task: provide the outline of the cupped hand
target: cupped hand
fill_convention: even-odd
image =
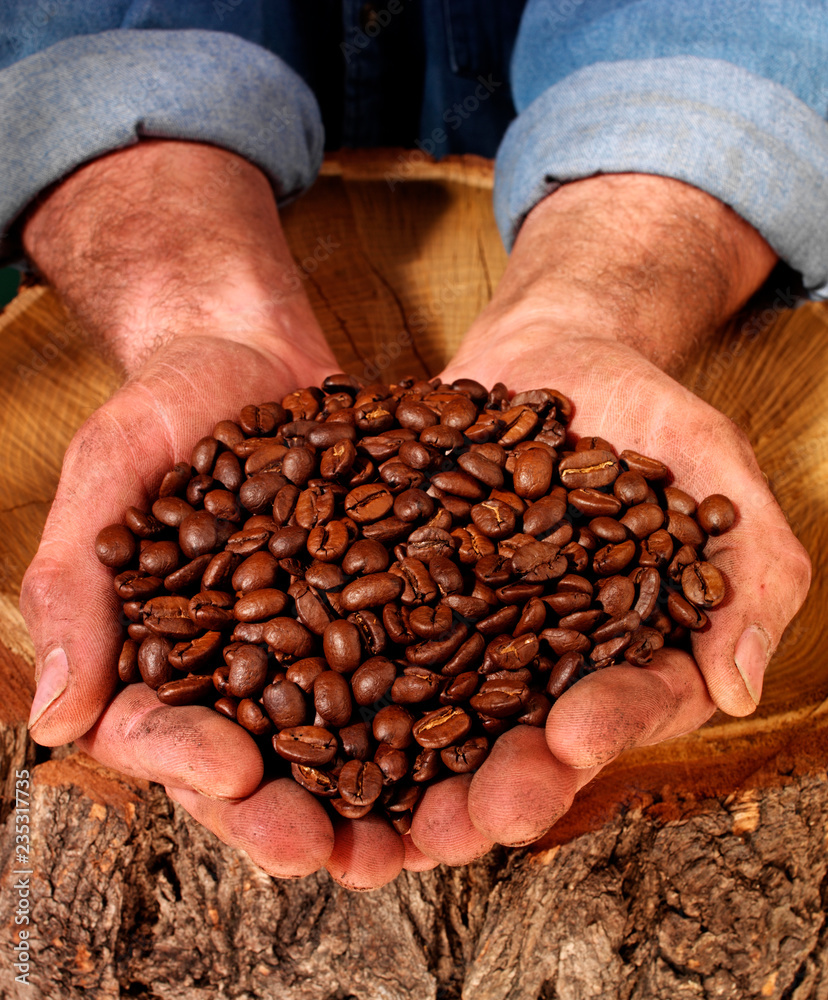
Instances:
[[[516,392],[544,385],[560,390],[575,403],[571,429],[576,436],[602,436],[620,450],[629,449],[658,458],[671,469],[675,484],[699,500],[715,492],[730,496],[738,515],[732,530],[709,540],[704,556],[721,570],[727,581],[727,599],[710,614],[710,628],[692,634],[692,655],[664,648],[646,668],[615,666],[596,671],[574,684],[553,705],[544,731],[519,726],[498,738],[488,759],[470,781],[453,779],[427,791],[415,816],[410,836],[425,855],[456,863],[472,860],[487,841],[519,846],[537,839],[569,809],[576,791],[626,748],[655,744],[699,728],[717,708],[740,717],[754,711],[760,699],[765,668],[784,631],[807,596],[811,563],[769,490],[745,435],[731,422],[627,346],[607,339],[570,333],[552,337],[541,323],[516,334],[503,351],[491,351],[491,338],[482,336],[480,352],[466,351],[442,376],[445,381],[471,376],[486,385],[501,381]]]
[[[189,455],[196,440],[211,431],[218,419],[233,419],[245,404],[280,398],[298,386],[318,383],[337,366],[327,350],[304,353],[287,348],[271,351],[206,336],[180,339],[163,348],[81,427],[67,451],[58,490],[37,553],[22,582],[21,607],[34,642],[39,681],[31,717],[32,738],[44,745],[54,746],[72,741],[99,761],[124,773],[164,784],[171,796],[228,844],[245,849],[256,864],[275,876],[307,875],[333,859],[349,884],[370,887],[396,875],[402,864],[403,846],[391,829],[362,824],[356,837],[345,823],[336,834],[319,800],[290,780],[263,780],[262,757],[249,733],[205,706],[175,707],[163,705],[146,685],[130,685],[115,695],[117,659],[123,639],[120,605],[113,588],[113,572],[97,562],[94,545],[98,530],[121,519],[130,504],[147,510],[165,471]]]

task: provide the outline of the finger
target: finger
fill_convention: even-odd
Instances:
[[[263,775],[262,757],[252,737],[237,724],[204,706],[173,707],[162,704],[151,689],[142,684],[132,684],[117,695],[91,730],[76,741],[80,747],[100,762],[126,774],[167,785],[184,786],[221,798],[240,798],[250,794],[258,787]]]
[[[246,797],[232,801],[210,798],[188,788],[166,786],[170,798],[182,805],[191,816],[230,846],[244,850],[258,867],[274,877],[293,878],[309,875],[323,866],[330,856],[334,841],[333,829],[323,807],[312,795],[287,777],[265,782]]]
[[[554,757],[573,768],[591,768],[604,765],[626,749],[655,744],[694,730],[710,718],[715,708],[699,669],[687,653],[665,649],[658,652],[649,667],[611,666],[591,673],[574,684],[553,705],[546,724],[546,742]]]
[[[472,779],[472,775],[459,775],[439,782],[427,789],[415,811],[410,832],[412,840],[419,850],[432,859],[451,865],[465,865],[488,852],[493,845],[493,840],[480,831],[472,822],[468,810],[468,794]]]
[[[711,623],[708,629],[692,636],[692,647],[713,698],[719,708],[731,715],[742,716],[751,713],[759,703],[767,665],[786,628],[804,602],[810,584],[811,568],[807,552],[793,535],[780,509],[762,482],[736,496],[737,522],[731,530],[709,541],[704,557],[723,573],[727,587],[725,600],[711,612]]]
[[[550,752],[543,729],[526,726],[519,726],[501,735],[495,743],[489,756],[474,776],[469,790],[468,809],[473,824],[483,835],[495,842],[509,846],[521,846],[537,840],[569,809],[578,787],[580,772],[556,759]]]
[[[332,878],[343,887],[358,891],[365,891],[379,888],[396,878],[402,869],[405,855],[402,839],[382,817],[371,814],[358,820],[335,820],[335,842],[326,867]]]
[[[424,871],[431,870],[438,866],[439,862],[433,859],[428,857],[419,850],[411,838],[410,834],[404,834],[402,838],[405,854],[403,869],[410,871]]]

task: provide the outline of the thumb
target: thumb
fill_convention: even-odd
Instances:
[[[99,529],[121,519],[127,505],[145,505],[147,498],[138,468],[129,462],[118,464],[112,458],[124,449],[109,408],[93,415],[79,431],[66,453],[60,483],[38,550],[22,581],[20,607],[35,647],[37,687],[28,723],[33,739],[44,746],[56,746],[76,739],[95,723],[113,693],[117,680],[115,667],[123,640],[120,603],[113,588],[113,572],[99,563],[93,546]],[[166,458],[146,455],[141,464],[160,468]]]
[[[759,477],[746,481],[742,490],[733,493],[738,513],[737,522],[727,533],[709,540],[704,558],[723,573],[727,582],[726,598],[713,612],[710,629],[692,634],[693,652],[711,695],[718,707],[730,715],[743,716],[753,712],[760,700],[765,671],[784,631],[805,600],[811,580],[811,565],[807,552],[791,531],[781,510]]]

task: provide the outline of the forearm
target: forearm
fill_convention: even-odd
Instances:
[[[490,304],[470,333],[451,369],[477,354],[485,336],[491,351],[501,347],[513,353],[524,342],[535,346],[567,332],[622,341],[666,370],[676,369],[697,341],[732,315],[764,281],[776,261],[775,253],[755,229],[717,199],[677,180],[649,175],[623,174],[596,177],[566,184],[535,206],[520,229],[505,273]]]
[[[303,357],[327,354],[284,237],[270,183],[258,168],[232,153],[209,145],[152,139],[85,164],[43,198],[29,214],[22,234],[27,253],[103,350],[131,375],[162,345],[176,338],[206,335],[232,339],[281,357],[289,366],[294,345],[301,344]]]

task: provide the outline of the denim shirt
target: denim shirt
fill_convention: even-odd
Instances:
[[[757,228],[815,297],[828,294],[828,0],[320,0],[4,0],[0,30],[0,252],[7,260],[20,252],[10,235],[14,222],[37,194],[84,162],[147,137],[179,138],[216,144],[252,160],[269,176],[280,205],[296,197],[314,181],[325,146],[407,146],[437,156],[467,152],[496,157],[495,214],[507,248],[532,206],[562,183],[601,173],[642,172],[678,178],[718,197]]]

